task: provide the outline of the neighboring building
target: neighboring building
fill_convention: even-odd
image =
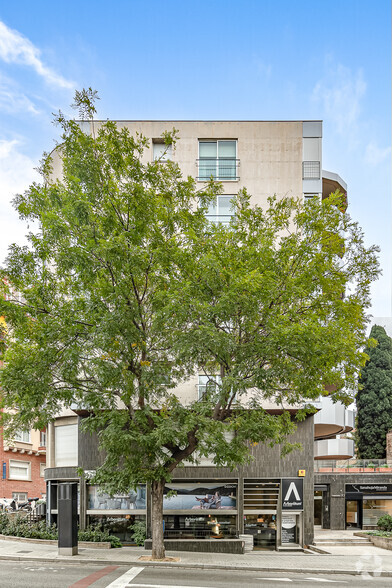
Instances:
[[[196,467],[184,467],[175,471],[172,484],[167,487],[177,489],[176,500],[164,501],[165,538],[202,538],[208,536],[234,536],[244,533],[253,534],[256,547],[271,549],[310,544],[313,540],[314,478],[314,433],[313,416],[300,423],[290,441],[303,443],[304,450],[281,459],[278,447],[257,446],[251,449],[255,459],[250,465],[238,467],[233,473],[227,468],[217,468],[207,461]],[[174,127],[179,131],[180,140],[174,151],[168,150],[165,156],[179,163],[184,175],[194,176],[201,184],[212,176],[223,183],[223,192],[208,212],[212,222],[228,222],[232,213],[229,199],[245,186],[255,204],[266,206],[268,197],[275,194],[279,197],[290,196],[308,198],[316,196],[323,198],[338,189],[345,194],[347,186],[337,174],[322,170],[322,121],[120,121],[117,125],[129,128],[130,134],[141,133],[152,140],[152,145],[143,156],[145,161],[161,156],[164,150],[161,137],[163,132]],[[60,482],[73,481],[79,484],[79,510],[81,526],[104,518],[115,533],[126,539],[128,525],[137,518],[146,518],[149,527],[149,490],[142,486],[135,492],[110,498],[98,494],[97,489],[88,483],[89,473],[101,464],[96,438],[84,435],[80,428],[84,412],[65,411],[48,429],[48,467],[45,472],[48,500],[47,509],[49,520],[57,520],[57,487]],[[347,431],[353,425],[337,415],[322,428],[323,420],[317,423],[320,441],[329,440],[330,435]],[[184,402],[197,399],[206,383],[202,375],[197,375],[178,388],[178,395]],[[53,163],[55,175],[61,176],[61,161],[56,156]],[[91,132],[91,125],[100,126],[100,121],[80,123],[85,132]],[[77,466],[85,470],[84,480],[77,475]],[[330,431],[329,422],[336,424]]]
[[[0,498],[14,499],[19,502],[23,502],[30,498],[44,498],[46,494],[46,487],[44,477],[44,472],[46,461],[46,432],[33,430],[26,432],[25,431],[17,433],[12,440],[4,439],[3,431],[0,427],[0,462],[1,466],[0,489]],[[4,317],[0,317],[1,326],[6,328]],[[19,293],[13,292],[13,296],[20,298]],[[2,362],[0,360],[0,370],[2,366]]]
[[[44,498],[46,494],[46,487],[44,477],[44,471],[46,463],[46,432],[32,430],[28,432],[22,432],[16,435],[12,441],[5,440],[0,431],[0,461],[2,469],[0,483],[0,498],[14,499],[22,503],[29,498]]]

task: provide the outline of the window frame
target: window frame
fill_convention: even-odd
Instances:
[[[29,461],[10,459],[8,464],[9,470],[9,474],[8,479],[10,480],[31,481],[31,462]],[[22,477],[19,475],[13,475],[12,472],[12,467],[22,467],[18,464],[24,464],[22,465],[26,466],[27,477]]]
[[[205,182],[209,180],[212,175],[214,180],[214,181],[225,182],[235,182],[239,181],[238,170],[239,163],[238,154],[238,139],[229,138],[225,139],[202,139],[198,138],[198,157],[197,161],[198,167],[198,174],[197,181]],[[234,158],[230,157],[219,157],[219,143],[223,143],[225,142],[230,142],[235,144],[235,154]],[[216,144],[216,157],[202,157],[200,154],[200,145],[204,143],[212,143]],[[226,161],[234,161],[234,177],[221,176],[220,173],[219,163]],[[215,175],[213,172],[208,176],[203,176],[200,174],[201,168],[200,164],[203,160],[208,161],[208,160],[215,161]]]
[[[152,139],[152,158],[154,162],[156,161],[159,163],[167,163],[168,161],[172,161],[173,157],[173,146],[172,144],[168,145],[167,146],[163,140]],[[165,147],[164,152],[165,157],[156,157],[155,154],[155,146],[161,146]]]
[[[30,430],[28,431],[16,431],[14,437],[14,441],[22,443],[26,443],[31,444],[31,432]],[[22,439],[23,435],[27,435],[28,439],[28,440]]]
[[[219,194],[216,198],[216,202],[215,206],[217,211],[215,215],[206,213],[206,217],[209,221],[217,224],[220,223],[225,225],[230,223],[231,219],[235,216],[235,212],[233,207],[233,212],[231,215],[219,214],[219,199],[223,197],[229,197],[233,200],[236,196],[236,194]],[[225,217],[225,220],[220,220],[220,217]]]
[[[28,498],[28,492],[12,492],[12,497],[15,501],[19,503],[22,502],[27,502]],[[20,498],[21,495],[25,497],[24,498]]]

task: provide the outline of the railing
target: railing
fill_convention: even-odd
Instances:
[[[214,180],[223,181],[234,181],[239,180],[239,176],[238,171],[240,160],[232,158],[201,158],[197,160],[198,171],[197,180],[202,181],[207,181],[211,179],[211,176]]]
[[[314,469],[315,473],[346,473],[344,474],[353,473],[388,473],[392,472],[392,463],[387,463],[385,459],[350,459],[346,460],[314,460]]]
[[[302,166],[303,176],[302,174],[303,179],[320,179],[320,161],[303,161]]]

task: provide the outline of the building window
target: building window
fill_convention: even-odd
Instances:
[[[172,159],[172,155],[173,151],[172,149],[172,145],[167,145],[161,141],[157,141],[153,140],[153,157],[154,161],[166,162]]]
[[[234,215],[233,198],[236,196],[232,195],[219,195],[213,203],[209,204],[208,209],[206,216],[211,222],[216,223],[229,224],[231,219]]]
[[[303,199],[305,203],[313,199],[313,198],[317,198],[321,203],[321,194],[317,193],[304,193],[303,195]]]
[[[46,463],[40,463],[40,477],[44,477],[44,472],[46,467]]]
[[[12,492],[12,498],[18,502],[18,503],[25,502],[26,502],[28,498],[28,494],[24,492]]]
[[[303,161],[302,165],[303,167],[303,179],[320,179],[320,161]]]
[[[25,443],[31,443],[30,432],[31,431],[18,431],[15,433],[14,440],[17,441]]]
[[[40,447],[46,447],[46,431],[40,431]]]
[[[236,159],[237,149],[237,140],[231,140],[205,141],[199,140],[199,147],[198,172],[198,180],[207,181],[212,177],[213,179],[223,181],[238,180],[238,160]]]
[[[18,480],[30,480],[31,478],[30,476],[31,466],[30,462],[21,461],[17,460],[9,460],[9,479]]]
[[[55,435],[55,467],[68,466],[78,466],[78,424],[73,425],[63,425],[54,427]]]
[[[198,399],[200,400],[208,394],[216,392],[221,383],[221,375],[199,375],[198,380]]]

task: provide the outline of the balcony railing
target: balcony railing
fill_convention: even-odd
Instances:
[[[359,459],[351,459],[347,460],[316,460],[314,463],[314,469],[315,473],[343,473],[347,474],[352,473],[388,473],[392,472],[392,463],[388,464],[385,459],[375,459],[371,460]]]
[[[320,161],[303,161],[302,166],[303,176],[302,176],[304,180],[307,179],[320,179]]]
[[[211,179],[211,176],[214,180],[223,181],[235,181],[239,180],[239,166],[240,160],[232,158],[202,158],[197,160],[198,171],[197,180],[202,181],[207,181]]]

